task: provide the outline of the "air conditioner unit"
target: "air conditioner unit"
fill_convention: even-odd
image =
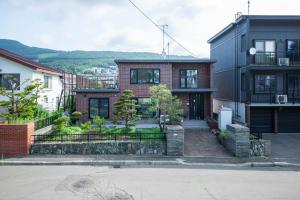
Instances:
[[[286,104],[287,102],[287,95],[276,95],[276,103],[279,104]]]
[[[289,58],[278,58],[278,65],[281,66],[289,66]]]

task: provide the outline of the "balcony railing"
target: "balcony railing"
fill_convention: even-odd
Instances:
[[[252,91],[246,91],[242,92],[241,97],[243,102],[254,103],[277,103],[276,100],[276,96],[279,95],[287,95],[287,103],[295,104],[296,103],[300,103],[300,90],[284,90],[280,91],[272,91],[264,93],[255,93]]]
[[[300,65],[300,51],[280,51],[276,52],[257,52],[253,57],[253,62],[251,63],[258,65],[280,65],[279,62],[279,58],[288,58],[289,62],[289,64],[287,65],[291,66]]]
[[[79,89],[118,89],[118,77],[116,76],[95,76],[77,75],[76,80],[76,88]]]

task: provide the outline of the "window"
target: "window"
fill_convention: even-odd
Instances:
[[[89,99],[89,118],[93,118],[97,116],[103,117],[105,118],[109,118],[109,99],[107,98],[93,98]]]
[[[44,97],[44,101],[47,105],[48,101],[48,96],[46,94]]]
[[[241,91],[246,91],[246,83],[245,85],[246,82],[245,77],[245,73],[242,73],[241,76]]]
[[[156,114],[154,113],[150,111],[149,112],[149,108],[151,105],[151,99],[149,98],[133,98],[136,100],[136,104],[139,106],[135,109],[137,109],[137,114],[142,116],[144,118],[149,118],[154,116]]]
[[[196,70],[188,70],[184,69],[186,70],[180,70],[180,88],[196,88],[198,87],[198,83],[197,79],[198,71]]]
[[[13,88],[16,90],[20,90],[20,74],[0,74],[0,87],[2,87],[6,89],[7,90],[11,90]]]
[[[52,77],[47,75],[44,75],[44,87],[47,89],[51,89],[52,87]]]
[[[255,47],[258,53],[259,52],[270,52],[274,53],[275,51],[275,41],[273,40],[256,40],[255,43]]]
[[[242,35],[241,36],[241,52],[245,52],[246,50],[246,35],[244,34]]]
[[[296,92],[298,93],[300,89],[300,73],[297,73],[293,74],[288,74],[287,77],[287,85],[288,91],[289,93]]]
[[[135,84],[156,84],[160,83],[160,70],[158,69],[131,69],[130,74],[130,83]]]
[[[255,75],[255,92],[258,93],[263,93],[274,92],[275,90],[275,83],[276,79],[275,75]]]
[[[276,64],[276,48],[275,41],[273,40],[256,40],[255,43],[255,47],[257,52],[255,55],[255,64],[259,64],[266,65],[272,64],[270,65]]]
[[[291,60],[289,61],[293,64],[300,64],[300,40],[287,40],[287,57]]]

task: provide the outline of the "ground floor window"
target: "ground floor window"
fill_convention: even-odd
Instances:
[[[156,114],[153,112],[149,111],[149,107],[151,106],[151,99],[149,98],[134,98],[136,101],[137,106],[138,104],[137,110],[137,114],[142,116],[142,118],[150,118],[154,116]]]
[[[0,74],[0,87],[2,87],[6,89],[7,90],[11,90],[13,88],[16,90],[20,90],[19,85],[20,87],[20,74],[6,73],[7,74],[2,73],[4,74]]]
[[[98,116],[106,118],[109,118],[109,98],[90,98],[89,101],[89,116],[90,118],[94,118],[94,117]]]

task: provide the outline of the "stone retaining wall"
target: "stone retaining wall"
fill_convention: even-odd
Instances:
[[[250,135],[249,128],[246,127],[238,124],[230,124],[228,125],[227,126],[227,138],[225,142],[225,147],[234,155],[238,157],[249,157],[250,153],[250,138],[249,140]]]
[[[40,143],[32,144],[30,148],[30,153],[33,154],[122,154],[145,155],[162,155],[166,154],[166,142],[162,140],[146,140],[144,141],[103,141],[99,142],[63,143]]]
[[[250,140],[250,156],[270,156],[271,154],[271,141],[269,140]]]

